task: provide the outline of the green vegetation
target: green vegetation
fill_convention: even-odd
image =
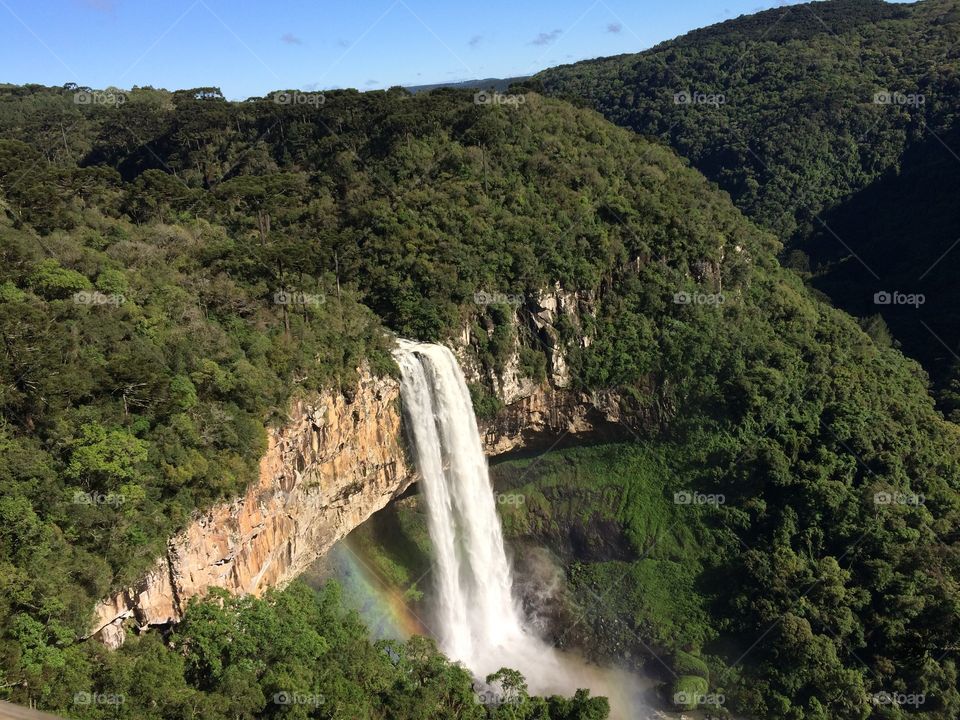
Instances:
[[[264,599],[234,597],[215,589],[205,601],[191,603],[184,619],[164,643],[157,633],[131,639],[118,651],[96,650],[94,664],[78,664],[78,653],[67,652],[57,676],[50,677],[46,704],[79,719],[179,720],[186,717],[220,720],[264,718],[298,718],[431,720],[442,717],[474,719],[601,720],[607,716],[607,700],[580,693],[576,699],[529,697],[521,677],[508,705],[483,707],[468,672],[444,659],[430,640],[417,636],[404,643],[391,641],[370,642],[365,625],[341,604],[339,586],[331,582],[319,594],[298,582],[282,593],[269,592]]]
[[[820,229],[814,216],[896,167],[907,145],[923,136],[925,122],[937,131],[949,126],[954,115],[957,61],[951,52],[959,35],[960,14],[954,0],[926,0],[915,5],[895,5],[876,0],[839,0],[828,3],[809,3],[769,10],[695,31],[641,53],[591,60],[545,70],[533,79],[549,93],[586,102],[617,123],[665,140],[729,193],[742,210],[787,240]],[[876,93],[924,94],[924,102],[875,104]],[[717,103],[696,102],[695,93],[724,96]],[[676,102],[674,94],[690,92],[691,102]]]
[[[689,492],[691,479],[684,476],[667,445],[649,449],[633,443],[557,450],[534,460],[519,460],[496,464],[492,470],[499,488],[524,497],[524,503],[499,506],[506,533],[511,540],[531,540],[546,544],[562,558],[567,569],[568,593],[574,616],[586,619],[578,641],[590,643],[586,650],[596,661],[632,657],[654,675],[662,675],[666,663],[674,673],[707,675],[705,665],[687,651],[699,651],[718,636],[718,625],[708,613],[714,591],[699,583],[722,550],[711,530],[712,507],[677,505],[673,494]]]
[[[378,648],[337,646],[335,620],[307,603],[276,624],[265,607],[301,603],[300,590],[261,601],[219,599],[199,606],[166,645],[150,635],[111,657],[81,641],[94,600],[137,576],[192,513],[245,486],[264,444],[264,424],[282,419],[290,395],[326,386],[347,388],[364,358],[379,372],[394,372],[383,328],[419,338],[450,340],[470,329],[470,350],[487,373],[504,367],[519,343],[523,373],[543,376],[542,338],[531,331],[524,299],[556,285],[579,293],[590,312],[556,327],[577,391],[587,398],[616,397],[633,445],[549,456],[523,486],[528,502],[504,519],[512,535],[550,538],[569,553],[571,587],[585,610],[608,628],[596,642],[615,651],[624,627],[670,657],[700,656],[736,714],[783,718],[866,718],[875,692],[924,692],[930,719],[960,713],[957,679],[960,433],[934,410],[922,369],[818,299],[776,261],[777,239],[745,220],[728,199],[672,153],[567,103],[530,94],[522,105],[475,105],[470,92],[334,92],[320,105],[279,105],[266,98],[227,104],[216,92],[135,90],[121,107],[75,105],[70,90],[28,87],[0,92],[0,332],[3,338],[0,443],[0,643],[4,698],[77,714],[66,702],[77,691],[109,689],[108,678],[157,676],[194,688],[181,694],[231,717],[254,717],[288,675],[306,690],[343,700],[344,717],[512,716],[513,706],[483,711],[465,694],[464,677],[425,646]],[[581,696],[545,701],[551,717],[603,717],[603,702]],[[164,695],[129,706],[173,718],[189,714]],[[680,492],[726,496],[720,506],[673,502]],[[518,296],[522,306],[475,301],[481,292]],[[923,496],[923,503],[876,503],[876,492],[888,497]],[[408,560],[396,553],[383,558],[397,578]],[[587,598],[616,587],[609,606]],[[573,542],[561,543],[569,527],[584,530]],[[279,649],[261,647],[260,627]]]
[[[497,395],[487,389],[484,385],[477,383],[470,383],[468,386],[474,411],[479,419],[493,419],[503,409],[504,405],[502,401]]]
[[[955,0],[926,0],[912,4],[890,4],[875,0],[837,0],[787,6],[732,20],[695,31],[641,53],[587,61],[546,70],[525,84],[595,108],[614,122],[667,143],[726,191],[742,211],[776,234],[788,245],[788,266],[814,273],[813,281],[841,307],[863,318],[881,313],[905,351],[922,362],[934,380],[939,400],[947,413],[959,408],[951,381],[960,375],[960,301],[954,281],[959,256],[947,252],[960,234],[960,221],[953,192],[958,180],[957,86],[960,69],[955,49],[960,39],[960,7]],[[874,294],[880,292],[924,293],[927,302],[921,307],[874,304]]]
[[[830,296],[836,305],[857,316],[871,318],[884,324],[876,330],[899,343],[906,353],[918,359],[930,372],[941,408],[956,421],[960,421],[960,398],[957,394],[960,365],[956,358],[960,345],[960,298],[956,293],[957,259],[948,251],[960,237],[960,210],[953,190],[960,185],[960,163],[946,152],[940,140],[952,148],[960,147],[960,131],[955,128],[915,144],[901,159],[899,171],[882,178],[823,216],[824,222],[859,255],[860,261],[846,257],[846,250],[824,229],[812,234],[805,246],[811,262],[818,270],[809,282]],[[895,292],[924,296],[922,304],[876,304],[875,295]],[[866,268],[872,269],[881,279],[874,278]]]
[[[698,698],[703,697],[707,694],[709,688],[706,680],[701,677],[688,675],[684,675],[679,677],[673,685],[675,702],[683,709],[694,709],[699,705]]]
[[[665,681],[666,701],[683,692],[725,697],[724,707],[738,714],[799,718],[870,717],[871,697],[880,693],[925,694],[922,717],[951,718],[958,707],[954,658],[930,674],[922,670],[935,656],[951,657],[941,638],[954,636],[956,577],[949,523],[924,519],[936,510],[933,495],[946,499],[956,513],[956,467],[917,474],[911,492],[925,494],[925,507],[876,504],[874,493],[887,486],[878,460],[856,481],[858,459],[877,435],[831,437],[825,426],[810,441],[809,452],[795,447],[795,458],[784,457],[787,442],[797,443],[796,422],[817,428],[816,409],[805,419],[788,417],[789,397],[768,421],[786,427],[783,441],[767,426],[755,426],[746,444],[717,432],[706,447],[704,435],[662,434],[654,445],[628,443],[556,450],[537,458],[496,463],[492,469],[498,491],[524,500],[498,506],[509,541],[545,544],[559,557],[566,575],[565,607],[554,630],[559,640],[584,650],[593,660],[630,662]],[[820,413],[849,427],[854,418],[834,408]],[[912,460],[902,445],[888,456]],[[822,702],[830,686],[837,692],[832,703]],[[956,438],[956,428],[940,422],[948,437]],[[919,426],[910,431],[914,442],[926,431]],[[930,482],[939,490],[923,489],[915,482]],[[842,667],[845,652],[854,671]],[[877,659],[871,668],[862,664],[868,657]]]
[[[400,591],[405,602],[418,608],[418,614],[426,615],[426,608],[418,604],[424,597],[423,589],[429,581],[432,547],[423,510],[415,497],[392,502],[390,512],[379,512],[350,534],[350,548],[379,580]]]
[[[596,311],[596,336],[587,353],[573,352],[580,378],[612,369],[602,358],[630,358],[635,363],[651,363],[650,374],[660,387],[652,396],[633,393],[642,415],[651,405],[670,415],[665,430],[632,430],[676,451],[669,453],[664,500],[683,490],[725,496],[723,505],[677,505],[687,516],[685,531],[708,527],[710,543],[684,541],[677,561],[681,569],[703,567],[694,579],[663,569],[645,575],[640,566],[587,568],[587,586],[599,593],[626,574],[611,596],[591,605],[625,619],[647,606],[660,627],[669,627],[670,616],[705,597],[709,612],[685,625],[677,639],[724,659],[714,678],[733,711],[787,718],[868,717],[871,695],[895,688],[927,693],[924,713],[945,718],[957,713],[956,659],[947,638],[956,636],[957,567],[954,534],[958,509],[957,427],[940,419],[925,391],[925,376],[893,350],[876,346],[848,317],[810,300],[799,279],[757,263],[740,298],[725,288],[727,299],[721,306],[682,305],[685,316],[663,319],[650,276],[631,293],[617,293]],[[630,502],[630,480],[613,479],[612,486],[623,490],[612,502],[599,492],[576,516],[616,508],[622,524],[649,537],[638,549],[654,546],[653,560],[675,545],[670,532],[650,532],[662,524],[662,502]],[[541,505],[533,492],[526,512],[545,506],[567,519],[562,496],[583,497],[581,476],[600,466],[600,478],[586,485],[607,488],[602,478],[650,478],[648,463],[627,457],[613,473],[595,459],[560,468],[547,487],[574,485]],[[639,344],[623,329],[655,326],[653,341]],[[624,384],[635,383],[632,368],[612,365]],[[656,628],[641,635],[647,644],[660,640]],[[550,470],[552,454],[530,471]],[[886,504],[887,493],[906,500]],[[641,622],[626,623],[632,630],[643,629]]]

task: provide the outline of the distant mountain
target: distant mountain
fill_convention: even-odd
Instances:
[[[694,30],[674,40],[663,43],[659,46],[703,45],[718,40],[724,42],[760,41],[783,42],[814,37],[826,33],[837,35],[844,34],[884,20],[909,18],[912,14],[910,6],[883,2],[876,0],[822,0],[810,4],[809,8],[797,5],[775,8],[725,21],[711,26]]]
[[[404,88],[413,93],[427,92],[439,88],[470,89],[486,89],[501,92],[506,91],[511,84],[527,80],[529,76],[517,76],[519,77],[501,78],[489,78],[449,83],[440,83],[410,86]]]
[[[922,359],[941,389],[947,385],[960,355],[960,292],[949,280],[960,270],[960,252],[947,252],[960,235],[960,220],[949,209],[955,202],[940,182],[960,164],[960,143],[954,142],[960,93],[960,1],[926,0],[912,4],[890,4],[874,0],[838,0],[781,7],[700,29],[640,53],[587,61],[542,71],[526,84],[593,107],[615,122],[666,142],[730,194],[740,209],[777,234],[788,245],[784,257],[797,268],[821,276],[815,282],[842,307],[861,315],[882,314],[909,355]],[[873,294],[889,290],[917,294],[928,288],[932,294],[920,308],[873,304]],[[926,275],[927,270],[945,252],[946,256]]]

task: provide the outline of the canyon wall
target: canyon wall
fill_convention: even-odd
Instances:
[[[236,594],[260,595],[270,587],[283,587],[344,536],[407,489],[416,479],[405,445],[397,379],[378,377],[361,367],[358,385],[345,393],[327,391],[292,403],[285,426],[270,432],[268,448],[260,464],[258,479],[241,498],[220,504],[195,518],[185,530],[168,541],[166,553],[138,583],[97,604],[91,635],[113,648],[123,643],[126,623],[141,629],[179,622],[189,599],[217,586]],[[616,398],[589,396],[569,389],[570,379],[562,353],[548,344],[549,378],[536,383],[520,373],[518,351],[498,377],[485,378],[505,404],[497,417],[480,423],[487,455],[497,455],[521,448],[549,447],[561,439],[616,426],[619,417]],[[525,322],[549,343],[556,341],[553,326],[559,313],[565,312],[575,322],[578,299],[557,289],[518,314],[518,323]],[[469,380],[484,381],[468,352],[469,331],[457,352]]]
[[[621,398],[610,392],[585,393],[576,389],[576,378],[570,368],[558,328],[562,319],[575,333],[577,342],[584,348],[591,346],[591,337],[584,332],[581,317],[593,313],[595,301],[590,293],[566,291],[558,284],[541,292],[535,297],[528,297],[513,315],[513,352],[499,371],[481,368],[471,351],[472,333],[479,331],[493,335],[494,329],[468,325],[464,327],[455,350],[467,379],[493,389],[504,406],[495,418],[480,421],[480,428],[488,456],[501,455],[520,448],[534,450],[550,448],[579,435],[589,434],[594,437],[623,435],[627,428],[621,424]],[[521,361],[521,336],[528,347],[542,351],[546,358],[545,378],[538,381],[524,374]]]
[[[112,648],[123,643],[123,624],[128,618],[140,628],[179,621],[189,599],[216,585],[238,594],[261,594],[269,587],[282,587],[308,567],[313,560],[411,484],[415,478],[403,447],[398,382],[361,370],[359,383],[348,396],[331,390],[292,404],[286,425],[270,432],[268,448],[260,463],[258,480],[239,498],[213,507],[168,541],[166,555],[135,585],[97,604],[93,634]]]

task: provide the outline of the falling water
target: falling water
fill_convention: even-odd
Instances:
[[[572,654],[556,650],[525,628],[524,617],[513,595],[511,573],[486,462],[468,388],[452,351],[439,345],[399,340],[396,357],[402,373],[401,394],[408,431],[428,510],[428,528],[435,554],[436,623],[432,630],[445,654],[462,663],[480,679],[504,666],[522,671],[532,692],[542,694],[571,694],[577,687],[588,687],[607,696],[617,695],[611,717],[640,717],[631,711],[640,688],[637,679],[621,671],[603,671]]]
[[[468,389],[453,354],[444,346],[400,341],[399,361],[403,378],[401,393],[428,508],[429,530],[436,554],[438,634],[445,653],[479,673],[497,670],[489,664],[531,638],[523,631],[521,618],[512,596],[511,574],[483,451]]]

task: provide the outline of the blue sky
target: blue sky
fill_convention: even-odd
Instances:
[[[321,0],[0,0],[0,82],[59,85],[69,81],[97,88],[149,85],[171,89],[218,85],[229,98],[240,99],[281,88],[322,89],[352,87],[362,89],[530,74],[546,67],[592,57],[637,51],[689,30],[762,9],[795,3],[791,0],[359,0],[347,1]]]

